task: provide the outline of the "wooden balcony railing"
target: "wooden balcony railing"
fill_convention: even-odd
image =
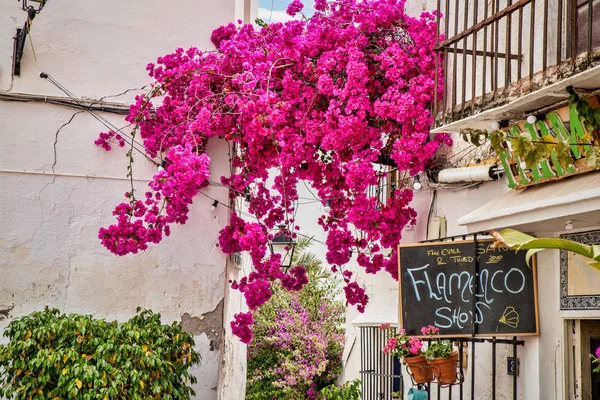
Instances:
[[[438,66],[443,66],[443,76],[436,76],[436,84],[444,85],[443,98],[436,97],[434,102],[435,128],[457,121],[474,114],[503,105],[518,97],[569,77],[600,64],[600,0],[474,0],[437,0],[437,8],[443,15],[437,19],[438,33],[443,34],[445,39],[436,45]]]

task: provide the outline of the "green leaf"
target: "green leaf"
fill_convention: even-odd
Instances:
[[[574,162],[571,156],[571,151],[569,146],[562,141],[558,141],[556,145],[554,150],[556,155],[557,160],[562,169],[566,171],[569,167]]]
[[[600,148],[599,148],[595,146],[591,146],[589,150],[585,153],[586,161],[586,165],[591,168],[596,169],[600,168]]]
[[[510,137],[510,141],[513,151],[517,156],[522,157],[526,157],[531,149],[531,139],[525,134],[521,134],[521,135]]]
[[[570,251],[592,259],[594,254],[593,251],[592,246],[575,242],[570,240],[558,238],[537,238],[512,229],[505,229],[499,232],[499,233],[507,247],[515,250],[548,249],[560,249]]]
[[[504,142],[505,142],[505,138],[502,132],[500,131],[494,131],[496,132],[492,132],[489,136],[490,144],[494,151],[498,154],[506,150],[503,146]]]

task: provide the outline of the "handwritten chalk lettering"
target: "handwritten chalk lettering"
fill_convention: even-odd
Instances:
[[[494,248],[492,247],[492,243],[488,243],[477,243],[476,248],[476,253],[477,255],[481,255],[489,253],[500,253],[510,251],[510,249],[508,248]]]
[[[473,322],[473,311],[461,308],[461,307],[454,308],[448,307],[440,307],[435,312],[436,319],[434,321],[434,325],[439,328],[444,329],[455,327],[461,329],[472,324]],[[491,309],[490,306],[482,302],[475,302],[475,324],[481,324],[484,320],[484,308]]]
[[[524,273],[517,268],[512,268],[505,273],[502,269],[493,272],[490,279],[490,272],[487,268],[474,275],[470,272],[466,271],[448,274],[444,272],[432,273],[428,270],[430,263],[425,266],[407,269],[415,299],[420,302],[422,298],[427,298],[445,302],[451,305],[453,296],[458,295],[463,303],[470,303],[473,297],[481,299],[486,304],[490,304],[494,301],[493,293],[502,293],[506,292],[516,294],[523,292],[526,285],[526,278]]]

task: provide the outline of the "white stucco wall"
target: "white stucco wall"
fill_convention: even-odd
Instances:
[[[128,189],[125,149],[115,147],[110,153],[98,148],[93,143],[99,132],[108,130],[87,113],[75,114],[78,110],[42,103],[0,102],[0,216],[0,310],[10,310],[8,319],[0,316],[0,333],[12,318],[51,306],[65,312],[90,313],[97,317],[124,320],[132,316],[138,305],[162,314],[164,323],[179,321],[194,334],[203,364],[193,372],[199,379],[196,388],[198,399],[243,398],[245,373],[245,347],[233,342],[229,332],[223,344],[224,328],[229,328],[228,319],[242,306],[236,294],[224,298],[232,271],[226,268],[227,259],[216,246],[218,231],[227,223],[228,210],[221,206],[214,212],[210,211],[211,200],[203,196],[195,198],[187,225],[173,227],[171,236],[141,254],[117,257],[102,247],[97,237],[98,228],[114,223],[112,211]],[[33,56],[30,41],[26,43],[20,77],[11,78],[13,37],[27,17],[19,2],[3,2],[0,6],[0,92],[65,96],[38,74],[43,70],[80,97],[97,99],[150,84],[145,69],[146,64],[178,47],[210,48],[210,33],[214,28],[239,18],[247,21],[256,14],[256,0],[183,1],[176,4],[157,0],[135,3],[112,0],[89,2],[51,0],[33,22],[31,35],[37,60]],[[211,174],[215,180],[229,171],[226,144],[212,141],[206,151],[212,159]],[[156,168],[137,153],[134,168],[137,189],[142,193]],[[202,191],[224,203],[228,203],[227,189],[212,185]],[[106,100],[128,104],[140,90],[133,90],[123,95]],[[102,114],[118,127],[127,125],[123,116]],[[73,117],[73,121],[57,131]]]

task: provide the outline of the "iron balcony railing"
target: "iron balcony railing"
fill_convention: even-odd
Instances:
[[[436,46],[437,54],[436,62],[443,72],[436,75],[436,85],[443,85],[443,96],[439,98],[436,90],[433,107],[436,128],[463,119],[471,115],[509,103],[513,99],[569,77],[600,64],[600,0],[463,0],[437,0],[437,8],[442,15],[437,17],[438,34],[444,35]]]

